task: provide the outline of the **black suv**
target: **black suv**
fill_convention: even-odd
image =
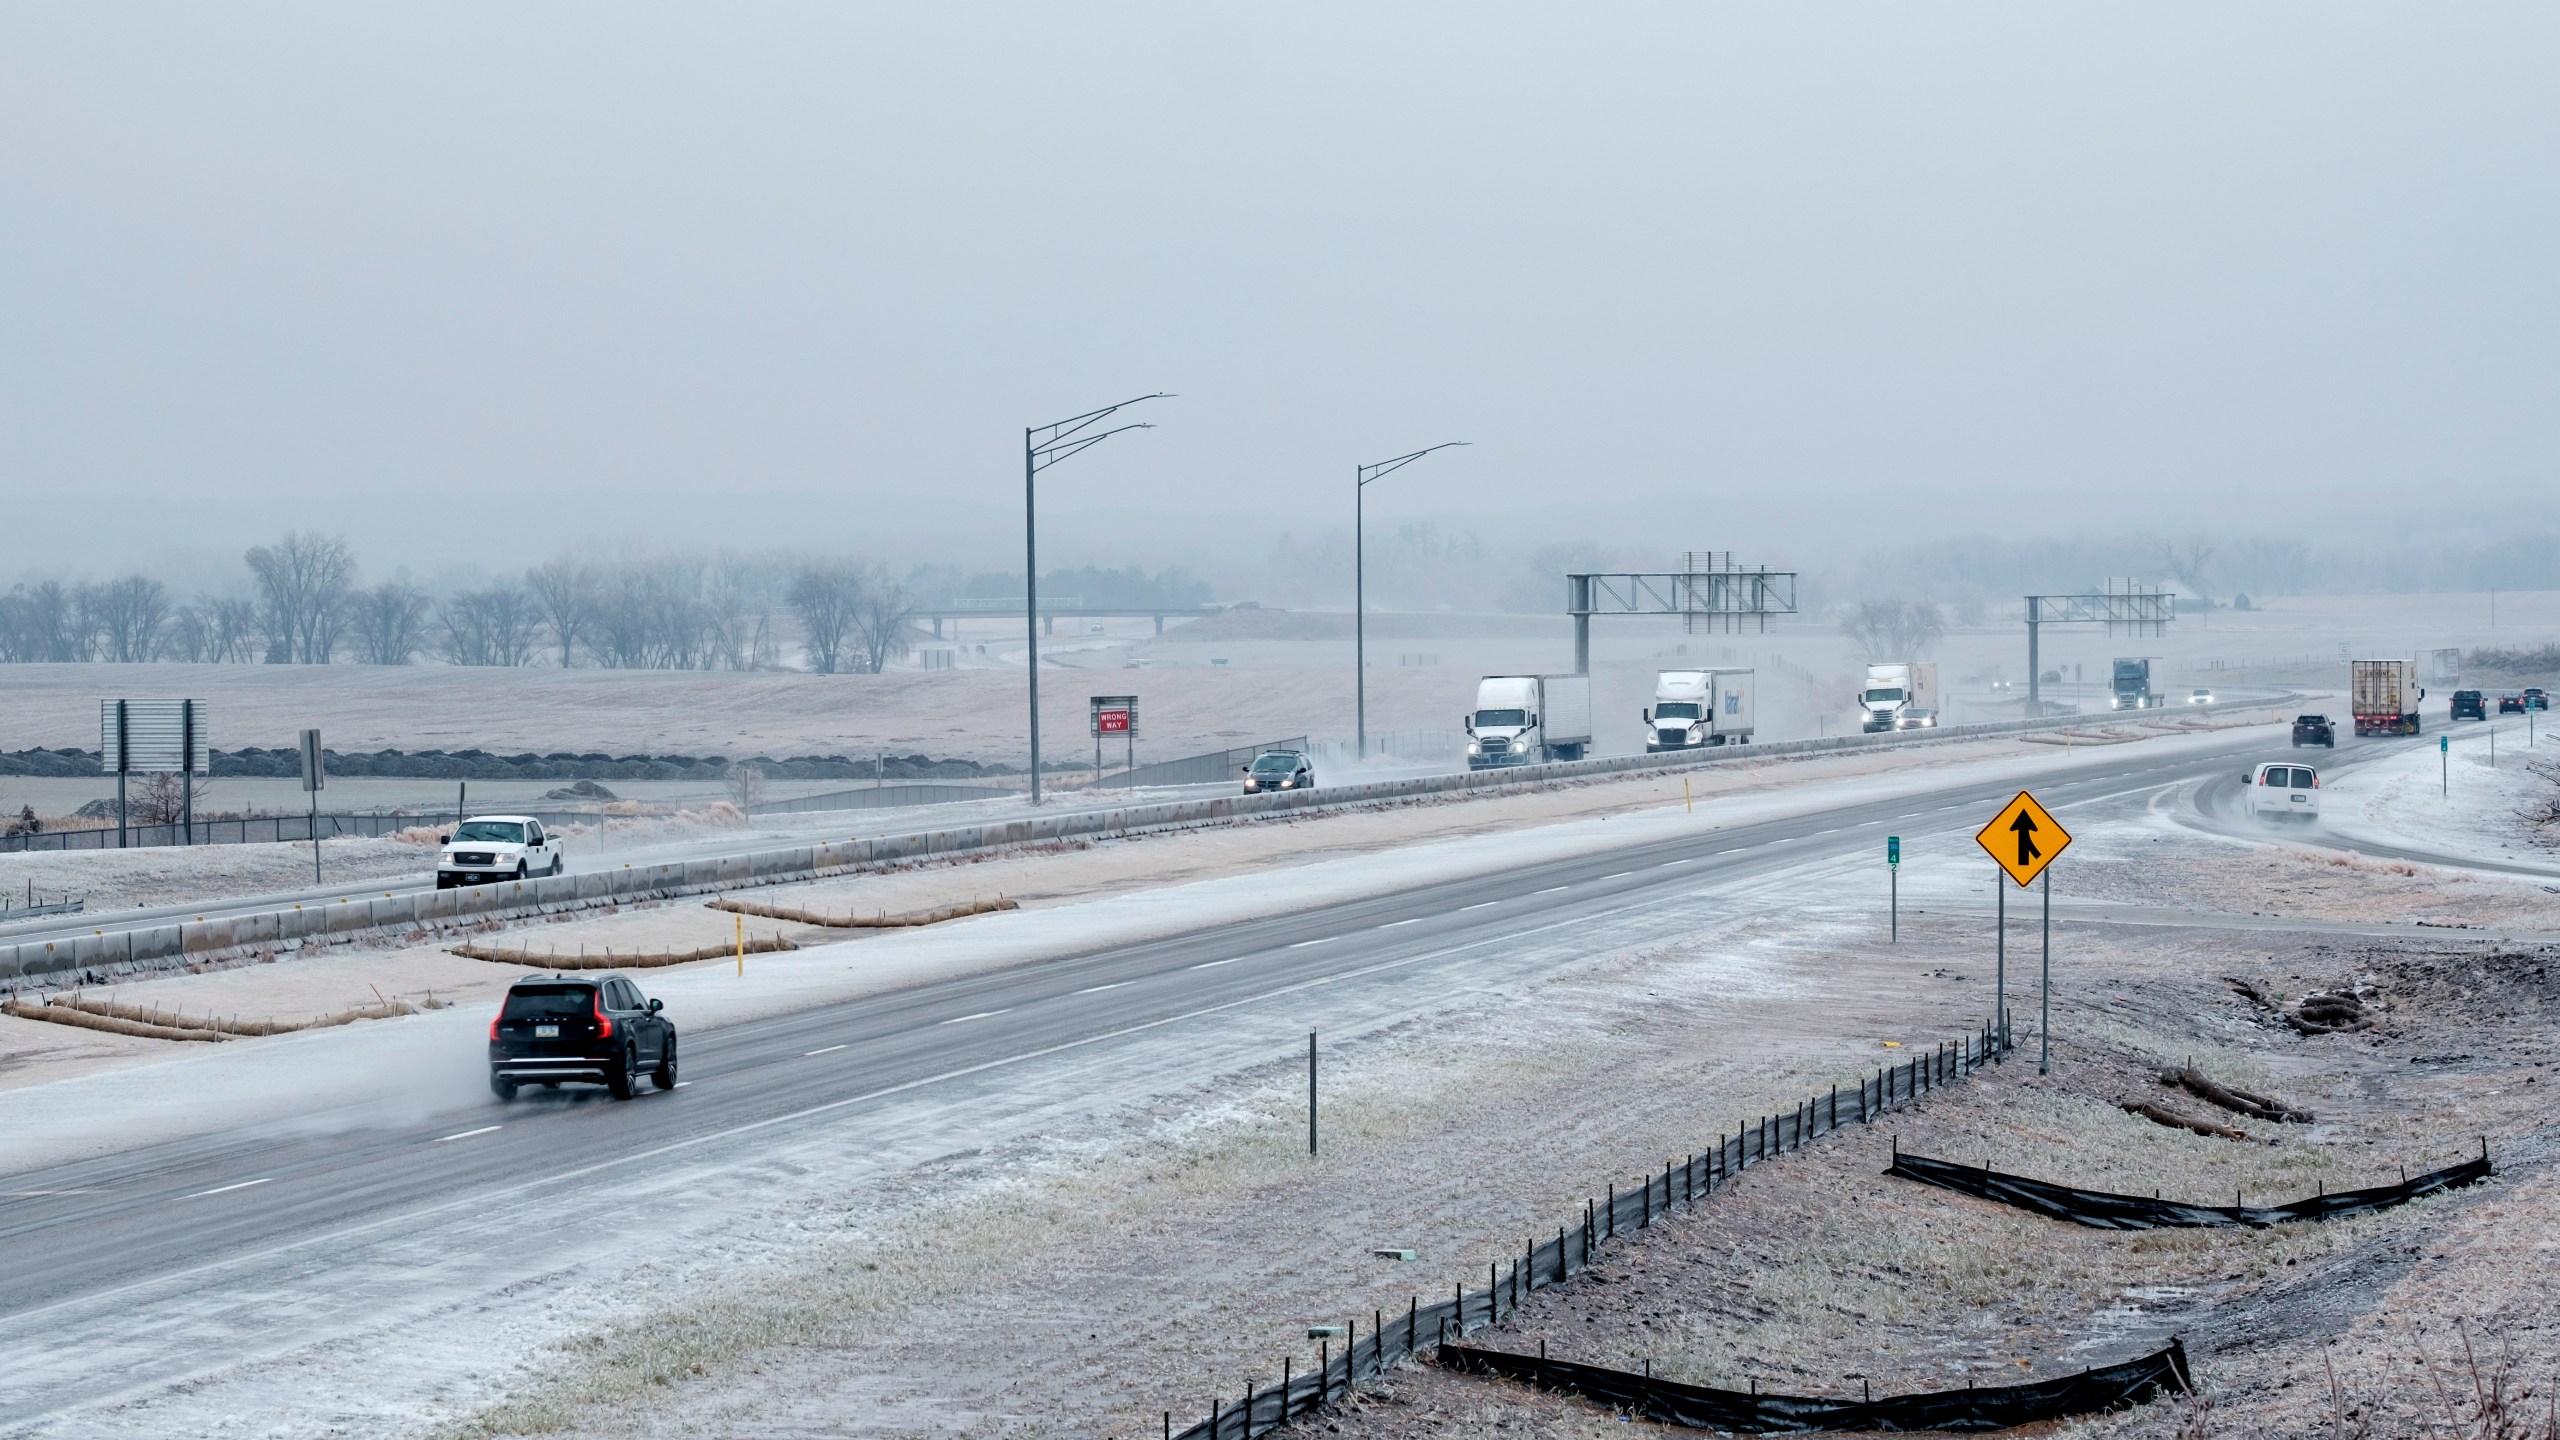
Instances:
[[[565,1081],[603,1084],[617,1100],[632,1097],[644,1068],[659,1090],[672,1090],[677,1084],[677,1036],[674,1024],[662,1015],[663,1002],[644,997],[633,982],[617,973],[599,976],[558,974],[523,977],[512,986],[489,1031],[490,1088],[502,1100],[512,1100],[521,1084],[554,1087]]]
[[[2454,720],[2472,719],[2484,721],[2487,717],[2486,699],[2481,691],[2465,689],[2453,692],[2451,696],[2449,719]]]
[[[2305,714],[2297,716],[2293,724],[2291,736],[2293,746],[2316,745],[2335,748],[2335,730],[2330,718],[2320,714]]]

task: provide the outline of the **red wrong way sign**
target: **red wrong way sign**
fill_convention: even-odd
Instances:
[[[1136,696],[1091,696],[1091,734],[1097,738],[1104,736],[1134,736],[1138,728],[1138,701]]]

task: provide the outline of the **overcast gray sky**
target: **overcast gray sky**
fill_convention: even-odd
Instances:
[[[1140,517],[1346,511],[1350,465],[1450,437],[1476,444],[1396,477],[1381,506],[1552,533],[1733,547],[1804,565],[1812,548],[1950,530],[2332,526],[2337,518],[2549,529],[2560,381],[2560,10],[2546,5],[1761,6],[670,6],[602,5],[0,6],[0,478],[27,547],[72,566],[318,525],[433,559],[546,551],[581,535],[651,543],[926,544],[1012,553],[1022,425],[1161,387],[1160,424],[1053,471],[1043,506],[1089,551]]]

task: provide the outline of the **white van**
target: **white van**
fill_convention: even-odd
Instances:
[[[2249,809],[2259,819],[2284,819],[2317,820],[2319,812],[2319,783],[2316,770],[2301,764],[2269,763],[2257,765],[2249,777]]]

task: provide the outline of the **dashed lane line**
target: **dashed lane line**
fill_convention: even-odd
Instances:
[[[501,1129],[503,1125],[493,1124],[440,1137],[432,1143],[443,1143],[489,1133]]]

